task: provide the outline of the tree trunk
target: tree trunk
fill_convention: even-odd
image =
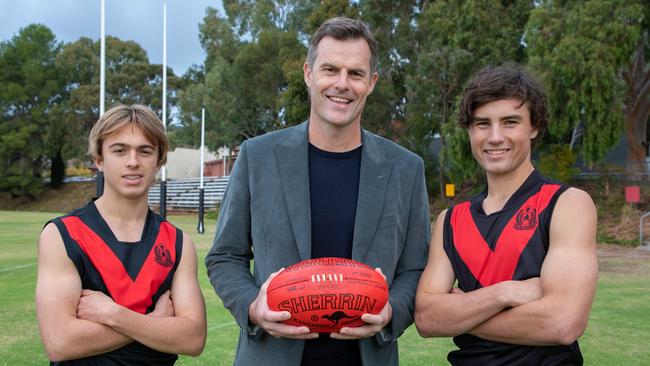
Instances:
[[[57,151],[52,159],[50,171],[50,186],[55,189],[60,188],[63,184],[64,179],[65,175],[65,164],[62,157],[61,151]]]
[[[648,166],[647,159],[648,153],[647,126],[650,115],[650,69],[646,68],[645,49],[647,42],[647,36],[645,35],[639,40],[634,57],[628,68],[622,71],[622,76],[628,87],[625,110],[625,121],[626,135],[628,142],[627,170],[628,174],[639,175],[648,179]]]
[[[441,200],[445,200],[446,197],[445,192],[445,178],[444,159],[445,143],[445,139],[442,126],[444,125],[447,120],[448,116],[447,117],[448,112],[447,99],[446,95],[443,95],[442,106],[441,125],[440,131],[441,143],[440,150],[438,158],[439,166],[440,196]]]

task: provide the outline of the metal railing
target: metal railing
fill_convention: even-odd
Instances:
[[[650,243],[646,244],[644,241],[643,236],[644,238],[644,232],[643,228],[644,220],[646,217],[650,217],[650,212],[647,212],[642,215],[640,219],[639,232],[639,243],[640,247],[647,249],[650,249]]]

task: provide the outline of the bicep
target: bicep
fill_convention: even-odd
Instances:
[[[51,223],[44,228],[39,239],[38,248],[38,269],[36,291],[36,306],[38,321],[44,337],[52,336],[52,332],[60,331],[60,324],[64,324],[72,318],[76,318],[76,309],[81,293],[81,281],[78,273],[74,265],[67,255],[62,238],[55,225]]]
[[[191,240],[186,234],[183,234],[183,248],[181,260],[173,278],[171,291],[171,295],[174,306],[175,316],[190,317],[197,321],[205,322],[205,305],[202,293],[198,283],[197,270],[197,257],[195,247]]]
[[[540,274],[544,296],[556,296],[564,301],[566,305],[572,305],[578,311],[588,310],[593,299],[596,285],[598,268],[596,250],[596,210],[592,200],[585,192],[575,189],[568,189],[558,200],[551,221],[549,250]]]
[[[428,262],[423,272],[418,288],[418,294],[428,294],[449,293],[451,290],[455,281],[455,277],[453,269],[443,247],[443,234],[444,220],[446,213],[446,209],[437,218],[433,232],[430,245]]]

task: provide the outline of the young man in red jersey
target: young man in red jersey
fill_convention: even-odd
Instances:
[[[203,349],[206,336],[205,304],[198,284],[195,246],[188,236],[147,208],[148,189],[154,181],[156,173],[166,160],[168,143],[161,121],[147,107],[118,105],[101,116],[89,135],[89,153],[105,177],[104,193],[99,199],[47,223],[39,239],[38,272],[36,292],[36,307],[40,331],[47,355],[54,365],[173,365],[179,353],[198,356]]]
[[[459,349],[448,354],[448,361],[454,365],[580,365],[584,362],[576,339],[585,331],[597,281],[596,232],[596,209],[588,193],[545,179],[534,167],[531,161],[532,142],[543,134],[548,120],[547,101],[539,82],[515,64],[482,69],[466,87],[462,101],[459,122],[468,132],[473,155],[486,174],[487,186],[484,192],[441,213],[438,217],[432,239],[428,263],[419,283],[416,300],[415,323],[423,337],[452,336]],[[457,280],[459,288],[452,288]]]

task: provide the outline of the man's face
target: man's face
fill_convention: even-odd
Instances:
[[[371,51],[367,43],[363,38],[342,41],[326,36],[318,43],[316,57],[311,68],[306,62],[304,66],[304,79],[310,93],[311,106],[310,115],[310,122],[324,124],[337,128],[345,127],[351,124],[360,124],[360,117],[364,107],[367,96],[373,91],[377,78],[377,73],[371,73],[370,68]]]
[[[516,99],[506,99],[487,103],[477,108],[474,112],[472,122],[468,130],[472,152],[477,161],[487,174],[495,176],[515,173],[521,169],[528,169],[532,166],[530,162],[531,146],[531,140],[537,136],[538,131],[531,126],[530,113],[527,105]]]
[[[132,124],[128,123],[105,138],[102,144],[102,158],[96,161],[97,167],[104,172],[105,182],[105,194],[132,199],[137,199],[147,194],[149,187],[153,184],[158,167],[158,148],[147,139],[140,128]]]

